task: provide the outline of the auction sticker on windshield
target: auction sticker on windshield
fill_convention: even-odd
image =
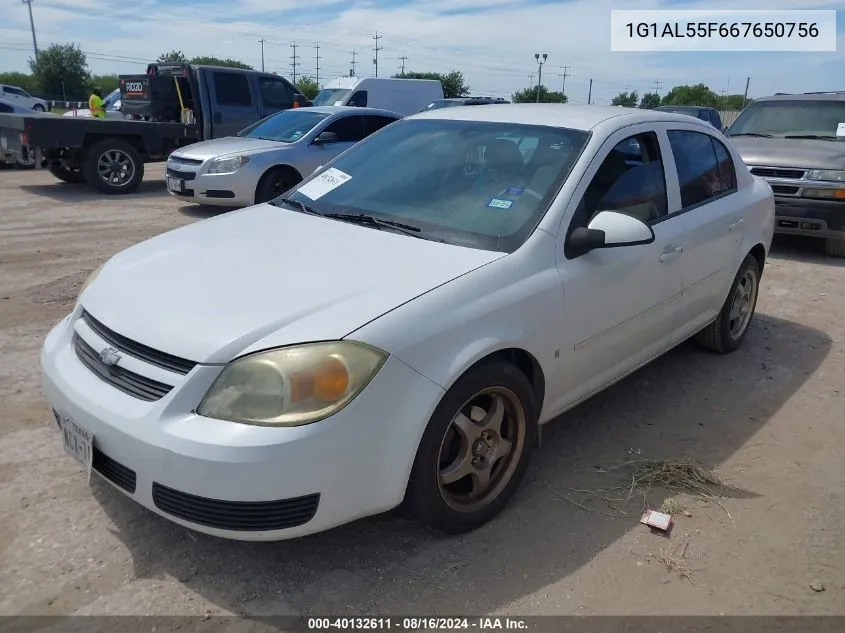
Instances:
[[[335,168],[329,168],[301,187],[296,191],[315,201],[351,179],[350,175]]]
[[[513,202],[512,200],[508,200],[502,199],[494,198],[488,203],[487,207],[507,210],[512,206]]]

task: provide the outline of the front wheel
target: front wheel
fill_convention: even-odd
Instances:
[[[45,108],[43,105],[39,104],[35,104],[32,108],[34,111],[39,112],[45,112]]]
[[[736,275],[728,296],[717,318],[694,337],[695,342],[707,350],[723,354],[733,352],[742,345],[755,311],[759,291],[760,275],[760,268],[756,258],[749,254],[742,263]]]
[[[271,201],[281,196],[303,179],[293,169],[286,167],[274,167],[262,176],[256,188],[254,202],[258,204]]]
[[[475,367],[459,379],[446,393],[429,421],[418,449],[407,490],[405,506],[409,513],[431,528],[450,534],[460,534],[476,529],[495,517],[505,506],[520,484],[525,473],[536,441],[538,415],[532,388],[525,375],[509,363],[495,361]]]
[[[86,153],[82,169],[86,182],[104,194],[115,195],[131,193],[137,190],[143,178],[144,172],[144,164],[140,155],[132,145],[122,139],[105,139],[90,147]]]

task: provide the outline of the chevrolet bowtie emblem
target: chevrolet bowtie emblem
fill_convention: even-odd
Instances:
[[[108,366],[113,366],[117,364],[121,358],[121,354],[115,348],[111,347],[107,347],[101,351],[99,355],[103,363]]]

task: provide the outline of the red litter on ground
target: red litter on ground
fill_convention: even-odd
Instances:
[[[667,532],[671,529],[673,522],[670,515],[652,510],[647,510],[643,515],[641,519],[641,523],[662,531]]]

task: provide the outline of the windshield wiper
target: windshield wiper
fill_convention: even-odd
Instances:
[[[421,233],[421,227],[380,218],[368,214],[360,213],[356,214],[348,213],[326,213],[326,217],[358,224],[372,226],[379,229],[384,228],[396,229],[403,232]]]
[[[744,132],[746,133],[736,133],[729,135],[732,137],[744,136],[761,137],[770,138],[774,138],[774,135],[766,133]]]
[[[836,140],[836,137],[831,135],[818,135],[809,134],[805,135],[785,135],[784,138],[791,139],[806,139],[829,140]]]
[[[278,206],[277,202],[283,203],[296,209],[304,213],[314,215],[323,216],[323,214],[313,208],[298,200],[286,197],[281,197],[269,202],[275,206]]]

